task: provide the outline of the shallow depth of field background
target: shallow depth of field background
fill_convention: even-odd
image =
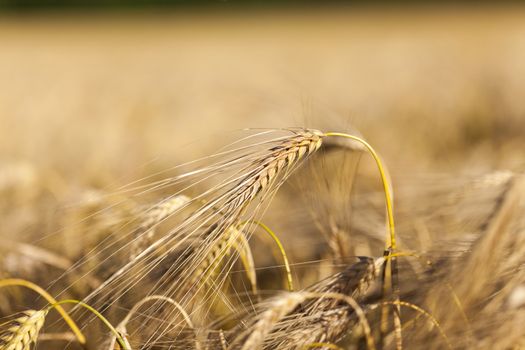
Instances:
[[[523,133],[525,129],[525,8],[515,5],[474,7],[470,6],[379,6],[221,9],[206,10],[201,8],[92,11],[8,11],[0,15],[0,158],[2,167],[13,164],[34,170],[35,175],[52,173],[56,182],[68,186],[75,184],[105,185],[114,181],[121,184],[143,175],[201,156],[230,140],[232,131],[248,127],[310,126],[334,130],[348,130],[349,125],[361,131],[381,152],[394,173],[424,170],[440,171],[485,170],[504,167],[519,170],[523,163]]]
[[[3,194],[1,236],[32,241],[58,227],[49,227],[46,221],[56,221],[60,208],[85,200],[91,190],[111,191],[127,183],[211,153],[244,134],[239,129],[299,126],[315,127],[325,131],[359,130],[382,154],[398,188],[404,182],[411,185],[430,174],[446,174],[452,178],[467,173],[481,174],[495,169],[523,170],[525,119],[525,8],[510,4],[499,6],[357,6],[246,8],[211,7],[120,10],[7,10],[0,15],[0,190]]]

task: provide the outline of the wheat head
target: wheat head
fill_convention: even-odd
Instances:
[[[30,350],[32,344],[36,343],[40,330],[45,322],[45,318],[47,314],[48,310],[42,310],[38,311],[34,310],[27,310],[21,313],[23,314],[8,324],[10,327],[0,333],[0,348],[4,350]]]

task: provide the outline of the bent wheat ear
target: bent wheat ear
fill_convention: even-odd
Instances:
[[[257,160],[253,163],[254,169],[247,174],[238,184],[238,189],[236,194],[226,203],[226,207],[245,207],[262,191],[269,187],[282,172],[288,170],[298,162],[313,153],[321,147],[323,135],[320,131],[314,130],[303,130],[296,132],[296,135],[286,139],[276,146],[270,149],[270,154],[263,159]]]
[[[238,237],[239,233],[236,229],[232,231],[232,227],[237,227],[241,217],[260,193],[262,198],[270,189],[274,190],[278,188],[277,180],[282,180],[289,176],[294,166],[321,147],[323,134],[316,130],[298,130],[291,136],[281,140],[274,146],[265,151],[263,155],[252,160],[230,189],[223,195],[210,201],[193,215],[188,221],[203,217],[204,215],[217,214],[217,208],[220,208],[217,216],[210,223],[210,227],[206,234],[206,243],[193,253],[200,262],[194,262],[195,267],[189,269],[188,274],[198,276],[211,266],[215,266],[218,262],[231,247],[231,242],[238,241],[230,236]],[[162,239],[153,244],[157,245]]]
[[[50,294],[39,286],[31,282],[21,279],[4,279],[0,281],[0,287],[15,286],[21,286],[30,289],[34,291],[44,298],[45,300],[51,304],[56,304],[57,302]],[[67,312],[59,305],[57,305],[56,309],[60,314],[64,320],[68,325],[75,335],[80,344],[85,344],[86,340],[85,337],[76,324],[71,318]]]
[[[204,227],[210,228],[206,233],[208,243],[196,252],[200,256],[198,260],[205,261],[207,253],[212,250],[210,246],[222,241],[222,237],[230,227],[236,227],[249,206],[260,193],[261,201],[269,197],[263,195],[278,188],[282,180],[289,176],[294,166],[321,147],[323,135],[319,130],[288,130],[292,135],[277,139],[268,141],[249,150],[207,167],[201,171],[194,171],[177,177],[172,181],[189,183],[193,180],[201,181],[204,173],[207,178],[217,178],[226,173],[221,183],[195,197],[195,201],[204,201],[203,205],[196,210],[174,229],[150,244],[115,273],[88,296],[87,301],[104,290],[113,294],[115,290],[108,291],[107,287],[118,279],[125,279],[124,274],[136,266],[138,262],[154,258],[155,253],[161,248],[172,251],[185,242],[200,229]],[[189,274],[194,273],[194,269],[190,269]],[[146,220],[147,225],[154,221]],[[163,216],[165,211],[161,210]]]
[[[325,279],[310,287],[303,292],[309,300],[301,304],[301,308],[294,310],[287,317],[275,325],[271,335],[265,344],[267,349],[279,348],[288,349],[302,349],[309,344],[323,342],[337,343],[346,335],[353,326],[360,324],[364,327],[369,349],[373,350],[374,346],[369,325],[364,326],[366,322],[364,313],[358,303],[362,303],[372,285],[378,278],[381,267],[384,263],[384,258],[375,259],[366,257],[360,257],[358,262],[349,266],[343,271]]]
[[[255,268],[255,264],[253,260],[253,256],[248,242],[243,231],[235,227],[231,227],[225,235],[224,240],[218,243],[216,247],[210,252],[209,256],[198,269],[195,274],[196,279],[195,279],[189,284],[194,284],[197,280],[201,280],[204,283],[209,283],[213,286],[214,280],[221,271],[221,264],[223,264],[226,256],[231,255],[233,249],[237,252],[246,271],[246,275],[251,285],[253,294],[257,294],[257,282]]]
[[[141,229],[146,230],[151,228],[158,223],[162,221],[183,207],[191,202],[191,198],[185,195],[180,194],[169,198],[157,204],[149,209],[143,216],[144,218],[140,226]]]
[[[353,293],[343,294],[337,291],[349,292],[333,287],[321,289],[321,292],[304,291],[285,294],[270,301],[262,312],[247,323],[248,327],[235,338],[231,348],[237,349],[236,344],[244,340],[241,350],[256,349],[303,349],[312,344],[340,341],[349,328],[349,324],[359,324],[362,328],[366,339],[367,349],[372,350],[376,349],[370,325],[366,317],[365,312],[357,300],[349,294],[361,295],[359,289],[362,284],[367,284],[365,275],[374,274],[371,270],[375,269],[374,261],[366,261],[366,267],[355,281],[348,281],[353,289]]]
[[[234,248],[234,244],[242,238],[239,237],[244,236],[242,232],[234,227],[230,227],[225,233],[220,241],[216,242],[215,246],[209,252],[204,260],[196,270],[194,274],[194,278],[190,281],[191,285],[199,281],[202,283],[209,283],[216,275],[224,258],[230,253],[232,248]]]
[[[247,338],[242,347],[241,350],[257,349],[261,346],[265,338],[273,329],[276,324],[284,317],[293,310],[306,299],[306,296],[301,293],[295,292],[293,293],[288,293],[281,297],[274,300],[268,309],[258,316],[258,320],[253,326],[251,335]]]
[[[163,221],[180,210],[191,202],[191,198],[181,194],[181,195],[172,196],[161,202],[156,204],[148,209],[145,213],[141,213],[142,221],[134,233],[135,237],[131,247],[131,258],[135,257],[152,242],[155,231],[155,227]]]
[[[315,130],[286,130],[286,136],[249,146],[236,152],[227,153],[224,158],[202,169],[188,172],[168,181],[169,183],[186,184],[185,189],[192,188],[195,184],[203,182],[213,184],[210,188],[192,197],[192,205],[199,206],[186,215],[181,216],[175,227],[157,237],[128,262],[123,265],[84,299],[93,303],[100,309],[109,307],[144,279],[155,275],[156,282],[145,295],[161,294],[174,299],[187,309],[198,306],[200,300],[205,301],[199,310],[203,317],[209,317],[209,309],[215,300],[225,299],[228,310],[235,311],[236,306],[223,297],[221,290],[226,281],[223,273],[211,288],[205,288],[201,280],[195,280],[203,266],[207,267],[203,276],[207,277],[224,257],[224,253],[231,250],[234,240],[228,239],[233,233],[230,229],[238,226],[245,216],[254,217],[302,161],[321,147],[324,134]],[[144,347],[151,346],[170,330],[161,324],[148,339]],[[226,272],[230,269],[237,256],[233,254],[222,270]],[[162,264],[169,259],[173,259],[172,264]],[[161,273],[160,278],[154,274]]]
[[[210,244],[196,250],[194,254],[202,262],[194,264],[197,268],[190,268],[189,274],[193,276],[191,285],[193,285],[195,276],[199,276],[203,269],[208,270],[219,263],[231,245],[230,240],[232,235],[234,236],[233,243],[238,239],[234,238],[240,233],[235,230],[231,230],[231,227],[237,227],[242,216],[253,201],[261,194],[261,202],[270,189],[275,190],[281,185],[277,181],[282,181],[288,177],[295,166],[301,161],[321,147],[323,135],[319,130],[296,130],[293,135],[282,140],[276,145],[270,148],[263,157],[257,158],[251,162],[246,173],[242,174],[239,179],[225,197],[220,209],[221,216],[216,224],[211,226],[208,234]]]
[[[47,310],[42,310],[38,311],[34,310],[28,310],[23,312],[21,316],[11,322],[9,328],[4,331],[0,331],[0,347],[4,350],[31,350],[31,345],[36,343],[40,331],[45,321],[45,318],[47,314]]]
[[[251,285],[252,291],[257,296],[257,277],[256,273],[255,264],[250,246],[244,234],[241,233],[237,242],[233,242],[233,247],[238,253],[245,270],[248,279]]]

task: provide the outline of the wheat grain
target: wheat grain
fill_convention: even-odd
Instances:
[[[306,299],[306,295],[297,292],[295,293],[287,293],[280,297],[273,300],[265,311],[257,317],[257,320],[254,325],[250,328],[251,333],[244,342],[240,350],[248,350],[260,348],[265,338],[272,330],[277,323],[285,316],[292,311],[302,302]]]
[[[377,279],[381,267],[384,262],[383,258],[375,259],[363,257],[360,261],[350,266],[343,271],[332,276],[307,289],[305,292],[317,297],[304,303],[299,310],[295,310],[291,317],[275,327],[275,331],[267,344],[267,349],[276,348],[299,349],[312,343],[325,342],[335,343],[348,333],[349,329],[363,318],[356,314],[355,304],[343,303],[332,295],[347,296],[353,300],[360,301],[364,298],[371,286]],[[323,299],[323,295],[328,296]]]
[[[157,225],[189,204],[191,200],[187,195],[179,194],[158,203],[141,214],[142,220],[134,234],[135,237],[131,246],[131,260],[135,257],[144,249],[151,244],[155,233],[155,226]]]
[[[36,343],[40,330],[45,322],[45,318],[47,314],[47,310],[42,310],[38,311],[34,310],[27,310],[21,313],[22,315],[13,321],[8,328],[0,333],[0,344],[2,350],[30,350],[32,344]]]

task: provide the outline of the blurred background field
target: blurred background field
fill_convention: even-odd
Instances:
[[[212,153],[243,134],[240,129],[303,126],[336,131],[359,130],[384,157],[398,188],[404,184],[412,185],[435,175],[481,174],[497,169],[523,170],[525,119],[525,8],[516,4],[472,6],[462,5],[332,6],[303,6],[230,8],[226,7],[87,10],[72,9],[3,11],[0,16],[0,189],[2,193],[2,236],[20,235],[30,242],[65,224],[55,223],[61,206],[89,200],[91,191],[110,191],[135,180]]]
[[[344,130],[351,126],[360,130],[382,153],[391,167],[456,171],[467,168],[522,167],[525,120],[525,8],[508,4],[504,6],[353,6],[305,7],[278,9],[211,10],[183,9],[119,11],[83,11],[4,12],[0,17],[0,122],[2,134],[0,148],[2,163],[26,163],[41,170],[53,171],[62,182],[123,181],[203,155],[225,142],[222,135],[247,127],[311,126],[325,129]]]

